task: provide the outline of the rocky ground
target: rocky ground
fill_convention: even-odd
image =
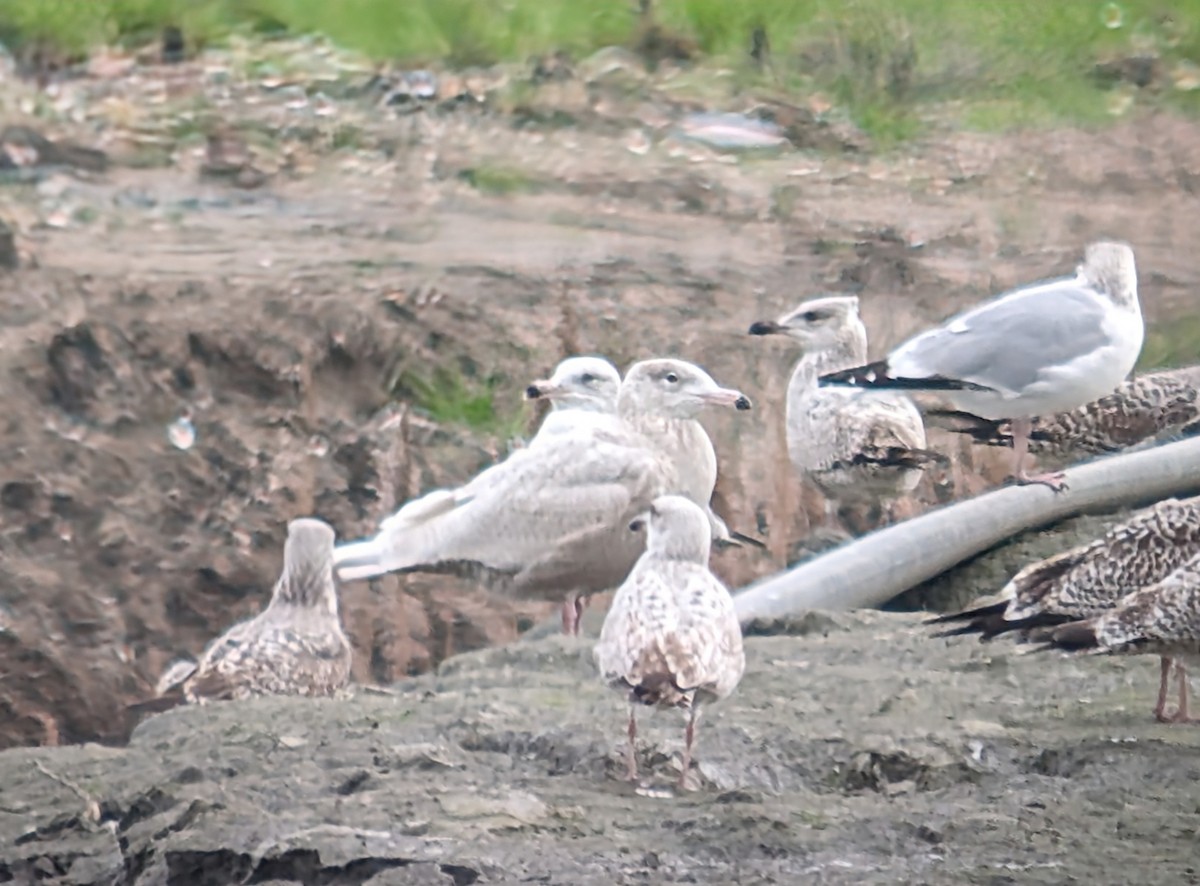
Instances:
[[[1150,717],[1157,680],[1157,660],[1065,659],[967,639],[935,640],[912,614],[812,614],[778,635],[748,638],[749,669],[738,692],[701,722],[695,788],[678,796],[672,789],[682,744],[682,721],[674,714],[641,715],[641,787],[623,782],[624,705],[596,679],[588,643],[555,637],[458,655],[433,674],[397,682],[386,696],[362,691],[351,700],[268,700],[172,710],[140,725],[127,749],[98,746],[11,750],[0,759],[0,882],[87,883],[457,884],[770,883],[888,884],[1129,883],[1150,870],[1158,883],[1197,883],[1194,847],[1200,814],[1194,792],[1200,736],[1194,728],[1161,726]]]
[[[1070,269],[1089,238],[1128,237],[1138,249],[1152,366],[1195,315],[1200,126],[1150,111],[1100,132],[1057,130],[1003,136],[939,132],[897,154],[880,154],[818,96],[792,104],[776,96],[734,97],[724,79],[664,66],[653,76],[627,54],[442,78],[436,99],[399,101],[383,76],[319,46],[271,44],[267,58],[244,46],[174,65],[107,55],[44,90],[11,75],[0,79],[0,240],[0,464],[0,746],[105,743],[0,754],[0,881],[174,882],[729,882],[898,882],[1122,882],[1149,865],[1182,883],[1197,808],[1187,800],[1192,731],[1152,724],[1153,662],[1045,664],[992,647],[922,640],[910,616],[837,617],[826,632],[751,640],[752,666],[741,692],[703,730],[703,790],[677,800],[638,795],[613,780],[621,711],[593,682],[584,648],[549,639],[513,644],[519,633],[550,614],[545,604],[495,599],[465,581],[410,576],[343,588],[343,617],[356,649],[355,680],[395,692],[326,703],[274,702],[168,713],[132,731],[122,706],[145,695],[164,665],[260,607],[277,573],[286,520],[314,513],[354,538],[412,493],[463,479],[504,452],[538,420],[519,392],[568,352],[601,351],[620,364],[666,352],[692,359],[754,398],[756,410],[710,421],[721,462],[719,504],[733,526],[765,537],[769,550],[720,553],[713,566],[734,587],[782,568],[820,527],[822,501],[790,482],[780,422],[790,351],[744,335],[749,324],[821,289],[860,293],[874,351],[996,289]],[[752,107],[780,121],[793,146],[746,156],[680,138],[676,125],[690,110]],[[908,512],[976,492],[1003,476],[1006,458],[934,432],[933,443],[954,456],[952,470],[925,482]],[[994,568],[947,580],[906,605],[944,604],[994,589]],[[665,778],[679,738],[671,718],[659,717],[648,762]]]

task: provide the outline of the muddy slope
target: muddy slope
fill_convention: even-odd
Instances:
[[[1158,669],[1155,660],[1073,660],[1016,653],[1006,644],[932,640],[911,615],[811,615],[789,636],[750,637],[748,672],[737,694],[704,720],[699,736],[700,789],[679,797],[658,789],[673,780],[683,735],[676,714],[642,715],[640,757],[650,790],[638,793],[620,780],[624,706],[593,675],[589,645],[556,638],[458,655],[433,674],[398,683],[393,697],[365,693],[340,701],[267,700],[174,710],[140,725],[128,749],[84,747],[12,750],[0,758],[0,879],[57,883],[294,883],[447,884],[538,882],[563,884],[656,883],[1122,883],[1153,869],[1157,882],[1195,882],[1194,830],[1200,825],[1194,793],[1200,738],[1194,729],[1157,725],[1150,716]]]

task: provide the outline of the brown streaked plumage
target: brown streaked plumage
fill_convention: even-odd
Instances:
[[[867,359],[867,332],[858,312],[859,301],[856,296],[832,295],[808,299],[775,321],[757,321],[748,328],[751,335],[782,335],[801,343],[804,352],[794,368],[787,387],[786,434],[789,456],[796,470],[815,484],[829,502],[885,503],[914,490],[925,467],[949,460],[927,449],[923,418],[910,398],[899,392],[862,390],[849,387],[820,387],[818,377],[861,364]]]
[[[637,778],[635,704],[681,708],[688,714],[679,786],[684,787],[690,764],[697,718],[702,705],[730,696],[746,669],[741,630],[729,592],[708,569],[711,540],[710,524],[703,509],[683,496],[656,497],[645,519],[647,531],[646,549],[614,597],[594,651],[601,677],[612,687],[626,694],[630,704],[627,759],[629,779]],[[640,519],[630,526],[630,531],[639,528]]]
[[[1111,654],[1152,654],[1161,656],[1162,674],[1157,712],[1161,721],[1189,722],[1194,719],[1189,712],[1187,675],[1183,660],[1200,660],[1200,555],[1197,555],[1162,579],[1123,598],[1109,611],[1085,620],[1067,623],[1050,631],[1048,641],[1050,645],[1071,650],[1088,650]],[[1170,664],[1174,660],[1178,683],[1178,708],[1170,714],[1164,712]]]
[[[1113,393],[1073,410],[1033,419],[1029,443],[1029,452],[1054,463],[1065,464],[1077,458],[1120,451],[1175,433],[1195,433],[1194,425],[1200,420],[1200,365],[1144,374],[1123,382]],[[969,435],[977,442],[995,446],[1012,446],[1011,423],[983,419],[963,413],[950,413],[942,416],[952,420],[948,430]]]
[[[995,600],[928,620],[931,624],[966,622],[935,636],[979,633],[984,641],[1015,630],[1027,639],[1040,640],[1049,635],[1050,628],[1099,615],[1117,606],[1127,596],[1161,580],[1200,553],[1200,496],[1184,499],[1169,499],[1142,510],[1108,530],[1101,538],[1025,567],[1012,578]],[[1163,688],[1155,715],[1162,718],[1165,701],[1166,673],[1164,669]]]
[[[306,517],[289,522],[282,572],[266,609],[253,618],[235,625],[207,646],[198,663],[178,662],[169,667],[158,685],[159,698],[133,706],[139,709],[163,709],[181,701],[193,704],[222,699],[241,699],[262,695],[329,696],[349,683],[352,651],[340,623],[332,557],[335,533],[327,523]]]

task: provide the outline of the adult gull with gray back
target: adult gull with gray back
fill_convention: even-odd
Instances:
[[[1015,480],[1020,484],[1041,483],[1057,490],[1066,488],[1062,473],[1031,476],[1024,470],[1032,417],[1074,409],[1114,391],[1132,370],[1142,347],[1144,326],[1138,299],[1136,266],[1132,249],[1125,243],[1102,241],[1089,245],[1075,275],[1022,287],[953,317],[941,326],[906,341],[880,361],[824,375],[820,383],[937,392],[961,411],[989,419],[1010,419],[1012,426]]]
[[[648,521],[646,549],[618,591],[606,616],[594,654],[603,681],[626,695],[630,705],[628,725],[627,778],[637,779],[635,705],[680,708],[688,715],[679,785],[685,787],[693,748],[696,722],[703,704],[730,696],[746,668],[742,634],[730,593],[709,570],[710,535],[705,514],[695,503],[678,495],[658,497],[630,529]]]
[[[618,425],[612,429],[579,428],[551,436],[538,446],[519,449],[490,471],[490,479],[454,507],[422,521],[386,519],[374,538],[338,547],[334,552],[339,576],[345,580],[365,579],[391,572],[447,572],[479,577],[496,592],[561,600],[614,588],[623,581],[642,550],[642,538],[627,531],[628,523],[657,497],[689,486],[671,455],[671,441],[663,438],[663,419],[692,419],[708,404],[749,410],[749,400],[739,391],[721,387],[701,368],[680,360],[657,359],[639,362],[630,368],[618,395]],[[574,634],[578,625],[564,623],[564,628]],[[706,505],[712,489],[697,504]]]
[[[947,459],[926,449],[925,430],[920,413],[908,397],[899,393],[818,386],[819,375],[859,365],[867,358],[867,334],[858,312],[858,297],[833,295],[808,299],[776,321],[757,321],[748,328],[751,335],[782,335],[800,343],[804,349],[788,383],[786,405],[786,436],[789,455],[794,467],[817,486],[830,502],[888,500],[911,491],[919,481],[924,467]]]

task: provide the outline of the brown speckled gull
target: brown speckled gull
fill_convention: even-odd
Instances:
[[[402,520],[403,511],[383,522],[375,538],[337,547],[334,554],[338,576],[351,581],[401,571],[450,572],[479,578],[495,591],[560,600],[571,594],[587,594],[610,589],[622,582],[642,551],[642,540],[627,531],[628,523],[658,495],[692,491],[692,480],[674,456],[675,444],[663,419],[692,419],[708,404],[749,410],[751,402],[738,391],[721,387],[701,368],[681,360],[658,359],[639,362],[630,368],[618,394],[619,425],[612,430],[579,429],[556,435],[537,446],[518,450],[490,471],[491,480],[454,507],[423,521]],[[697,504],[707,507],[711,488]]]
[[[679,786],[685,787],[692,754],[696,722],[702,705],[730,696],[746,669],[742,635],[730,593],[708,568],[711,541],[708,520],[700,507],[680,496],[658,497],[646,513],[647,548],[617,591],[603,625],[594,655],[603,681],[627,695],[630,705],[627,758],[629,779],[637,778],[635,704],[682,708],[688,715]]]
[[[1113,609],[1129,595],[1156,583],[1200,553],[1200,496],[1184,499],[1168,499],[1135,513],[1132,517],[1110,528],[1101,538],[1025,567],[1012,578],[995,600],[932,619],[928,623],[967,622],[937,636],[977,633],[985,640],[1015,630],[1032,639],[1044,639],[1049,633],[1048,628],[1091,617]],[[1162,681],[1155,717],[1165,719],[1168,658],[1164,658]]]
[[[256,617],[233,626],[208,646],[197,664],[179,662],[169,667],[157,686],[160,697],[168,700],[173,692],[181,692],[183,701],[194,704],[217,699],[241,699],[263,695],[329,696],[349,683],[352,651],[340,623],[332,560],[335,533],[329,525],[317,519],[306,518],[290,521],[284,549],[284,565],[267,608]]]
[[[1187,673],[1183,662],[1200,660],[1200,554],[1159,581],[1121,599],[1113,609],[1098,616],[1056,627],[1050,634],[1049,642],[1056,647],[1073,650],[1088,649],[1111,654],[1153,654],[1161,656],[1163,681],[1158,707],[1162,708],[1170,662],[1174,660],[1178,683],[1178,708],[1170,714],[1160,713],[1160,719],[1175,722],[1190,722],[1194,720],[1189,711]]]
[[[817,385],[819,376],[862,364],[867,359],[867,332],[858,314],[857,296],[825,296],[806,300],[777,321],[757,321],[748,329],[751,335],[781,334],[801,343],[804,352],[794,368],[787,388],[786,435],[789,455],[795,469],[812,481],[830,501],[887,501],[911,491],[919,481],[924,467],[947,459],[927,449],[923,419],[912,401],[902,393]]]

